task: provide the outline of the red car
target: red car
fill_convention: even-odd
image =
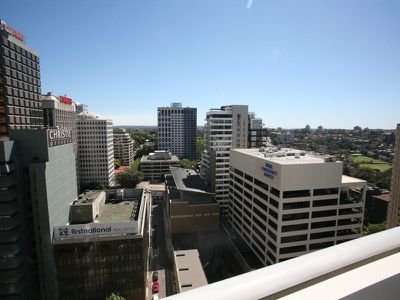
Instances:
[[[152,291],[153,295],[154,294],[159,292],[159,283],[160,282],[157,281],[153,282]]]

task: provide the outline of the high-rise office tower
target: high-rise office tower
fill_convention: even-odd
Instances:
[[[72,99],[62,96],[56,97],[50,93],[45,94],[47,95],[42,95],[43,122],[43,125],[50,128],[55,127],[62,129],[72,129],[72,137],[74,145],[74,148],[76,148],[76,134],[77,120],[75,104],[73,103]]]
[[[362,236],[363,221],[367,182],[359,179],[342,175],[343,163],[332,158],[308,154],[304,151],[272,147],[261,151],[257,149],[237,149],[231,150],[230,165],[230,188],[229,223],[233,229],[248,245],[262,264],[268,265],[280,262],[303,254],[347,241]]]
[[[172,103],[170,107],[158,107],[158,149],[170,151],[174,155],[178,156],[179,158],[196,159],[196,142],[197,120],[197,108],[182,107],[182,103]]]
[[[76,158],[77,183],[78,191],[80,186],[78,169],[77,152],[77,119],[76,108],[74,102],[69,98],[65,96],[60,96],[56,97],[50,92],[42,96],[43,123],[44,127],[52,128],[56,127],[62,129],[72,129],[72,138],[73,148]]]
[[[94,183],[100,183],[107,186],[114,186],[114,161],[113,138],[113,125],[112,120],[102,119],[96,114],[91,112],[83,112],[77,115],[78,156],[79,174],[80,183],[83,188],[89,184]]]
[[[220,203],[221,215],[226,216],[228,211],[229,195],[229,165],[230,149],[243,148],[247,148],[248,144],[248,105],[231,105],[229,106],[223,106],[219,109],[211,109],[206,116],[205,135],[207,146],[203,154],[202,163],[202,173],[208,183],[209,183],[217,201]]]
[[[390,228],[398,226],[400,223],[400,124],[397,124],[396,136],[395,141],[395,150],[393,166],[391,185],[391,202],[390,202],[387,216],[387,227]]]
[[[0,19],[0,135],[8,135],[9,129],[22,129],[41,128],[43,125],[41,104],[41,85],[40,76],[39,57],[37,53],[26,45],[24,36]]]
[[[75,157],[73,150],[71,129],[43,129],[41,130],[9,130],[9,137],[4,137],[0,143],[0,298],[11,299],[56,299],[57,289],[55,278],[55,267],[53,257],[52,238],[53,226],[62,225],[68,222],[68,206],[77,196]]]
[[[129,133],[124,129],[115,128],[113,133],[114,139],[114,158],[120,160],[122,166],[130,166],[134,159],[134,142]]]
[[[256,116],[254,112],[250,112],[248,115],[249,121],[248,126],[249,124],[248,133],[248,148],[259,148],[266,145],[267,139],[267,128],[264,128],[263,120],[260,118],[256,118]]]

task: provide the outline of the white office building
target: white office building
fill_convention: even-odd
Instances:
[[[114,129],[113,136],[114,134],[113,140],[114,138],[114,158],[120,160],[122,166],[130,166],[134,159],[134,141],[126,130],[117,128],[118,129]]]
[[[208,183],[209,183],[217,201],[219,202],[221,210],[221,215],[225,216],[227,214],[229,199],[229,161],[230,149],[244,148],[248,147],[248,105],[231,105],[229,106],[224,106],[219,109],[211,109],[206,116],[205,135],[207,146],[202,158],[202,173]]]
[[[113,125],[112,120],[102,119],[96,114],[91,112],[83,112],[77,115],[78,158],[80,183],[82,187],[94,182],[103,184],[107,186],[114,186],[114,161],[113,138]]]
[[[158,107],[158,150],[170,151],[174,155],[180,158],[196,159],[196,144],[197,122],[197,108],[183,107],[181,103],[172,103],[170,107]]]
[[[361,237],[362,231],[366,189],[366,181],[342,175],[343,163],[329,157],[308,154],[300,150],[271,148],[269,149],[241,149],[231,150],[230,185],[229,222],[234,231],[246,242],[260,261],[265,265],[269,265],[302,255],[309,252]]]

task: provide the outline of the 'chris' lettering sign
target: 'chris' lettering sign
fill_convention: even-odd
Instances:
[[[69,129],[48,129],[47,134],[48,142],[48,146],[51,147],[72,143],[72,131]]]
[[[273,165],[269,163],[267,163],[261,168],[264,172],[264,176],[265,176],[273,180],[274,180],[278,173],[278,172],[273,169]]]

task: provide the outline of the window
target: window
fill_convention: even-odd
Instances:
[[[310,202],[306,201],[302,202],[286,203],[283,204],[283,209],[286,210],[295,209],[306,208],[310,207]]]
[[[282,217],[282,221],[290,221],[302,219],[308,219],[309,217],[309,213],[307,212],[305,213],[300,213],[288,214],[284,214]]]
[[[337,205],[337,201],[339,200],[335,199],[325,199],[327,200],[323,199],[325,200],[317,200],[313,201],[313,207],[329,206],[333,205]]]
[[[310,196],[310,191],[308,190],[296,190],[292,191],[284,191],[283,194],[283,198],[291,198],[302,197],[306,197]]]
[[[337,212],[337,210],[323,210],[325,211],[320,211],[312,212],[312,218],[326,217],[331,216],[336,216]]]
[[[299,252],[306,251],[306,246],[304,245],[299,245],[301,246],[285,247],[280,249],[280,254],[285,254]]]
[[[339,190],[339,188],[327,188],[325,189],[315,189],[313,193],[314,196],[327,195],[329,195],[338,194]]]

